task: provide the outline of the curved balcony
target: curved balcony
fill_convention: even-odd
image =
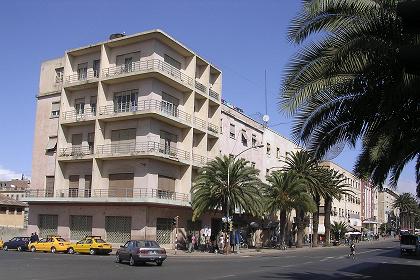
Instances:
[[[57,154],[58,156],[58,160],[65,161],[77,161],[88,160],[93,158],[93,147],[85,146],[69,146],[71,147],[61,148],[59,149]]]
[[[193,121],[194,119],[193,125],[194,123],[194,129],[199,130],[201,132],[205,133],[207,129],[207,122],[204,120],[198,117],[194,116]]]
[[[209,137],[210,136],[212,136],[217,138],[218,136],[219,138],[219,127],[216,125],[209,123],[208,122],[208,126],[207,128]]]
[[[81,71],[81,72],[66,76],[64,80],[64,87],[72,87],[75,89],[79,89],[86,88],[95,87],[99,77],[99,73],[97,70],[89,69],[85,70],[87,71]]]
[[[183,165],[188,165],[190,161],[190,153],[186,151],[180,149],[156,142],[150,141],[145,142],[139,142],[119,143],[102,145],[98,145],[96,150],[97,158],[105,159],[114,159],[131,157],[136,158],[146,157],[147,158],[154,158],[160,160]]]
[[[150,99],[148,100],[142,100],[138,102],[120,103],[113,103],[115,105],[101,106],[99,110],[100,119],[107,120],[117,120],[135,118],[142,115],[153,116],[161,120],[166,121],[176,126],[181,127],[191,126],[191,115],[181,110],[176,106],[165,101],[159,100]]]
[[[161,74],[160,79],[166,82],[169,82],[169,84],[182,91],[188,90],[192,90],[194,86],[194,79],[180,71],[179,69],[162,60],[158,59],[150,59],[148,60],[139,61],[121,65],[108,67],[103,69],[101,75],[102,79],[106,80],[111,83],[116,79],[130,80],[135,76],[139,74],[153,73],[157,73]],[[181,88],[176,84],[180,84],[185,87]],[[150,77],[146,75],[145,78]]]
[[[218,93],[211,89],[209,89],[209,95],[210,99],[213,99],[217,101],[218,102],[220,101],[220,97],[219,93]]]
[[[95,109],[91,108],[85,108],[82,110],[73,110],[62,112],[61,117],[61,123],[64,124],[75,124],[79,123],[92,122],[95,120],[96,114],[96,107]]]
[[[32,202],[57,203],[125,203],[142,203],[165,204],[171,204],[183,206],[190,206],[190,195],[187,193],[164,191],[158,189],[142,188],[133,187],[135,188],[124,188],[112,189],[108,188],[98,189],[80,189],[70,188],[58,189],[54,191],[48,191],[44,189],[34,189],[29,191],[25,201]]]

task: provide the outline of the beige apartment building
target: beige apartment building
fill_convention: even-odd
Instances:
[[[68,239],[75,240],[87,234],[101,235],[111,242],[119,243],[131,238],[155,238],[162,244],[171,244],[173,240],[173,217],[179,216],[180,228],[191,228],[190,187],[197,169],[210,158],[214,158],[219,153],[222,77],[220,70],[162,31],[154,30],[129,36],[121,36],[104,42],[66,51],[64,57],[44,62],[41,67],[40,85],[37,103],[31,194],[27,200],[30,206],[29,232],[37,231],[42,236],[48,234],[59,234]]]
[[[26,197],[30,187],[30,180],[24,179],[11,179],[13,180],[4,181],[0,181],[0,194],[13,199],[20,200],[24,199]]]
[[[387,187],[384,187],[384,189],[378,193],[378,221],[379,225],[383,224],[384,223],[388,223],[390,216],[395,215],[397,218],[399,215],[399,210],[397,207],[396,210],[393,206],[394,201],[396,200],[399,194],[395,191]]]

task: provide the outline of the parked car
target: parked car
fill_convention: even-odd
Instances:
[[[13,238],[6,242],[4,242],[2,248],[6,251],[10,249],[15,249],[19,251],[23,251],[28,250],[28,245],[30,241],[30,237],[13,237]]]
[[[72,243],[69,248],[67,252],[71,254],[76,252],[79,253],[89,253],[90,255],[101,254],[108,254],[112,252],[112,248],[111,244],[105,242],[101,237],[102,236],[86,236],[85,238],[75,243]]]
[[[38,241],[30,243],[28,246],[31,252],[41,251],[46,252],[56,253],[59,252],[67,252],[70,247],[71,243],[68,241],[59,236],[47,236],[47,238],[43,238]]]
[[[414,255],[420,254],[420,237],[419,235],[405,234],[401,235],[400,242],[400,247],[401,257],[405,254]]]
[[[118,249],[116,253],[116,262],[120,263],[124,261],[129,261],[129,265],[133,266],[138,263],[155,262],[160,267],[163,263],[163,262],[167,257],[165,249],[160,247],[156,241],[148,240],[130,240]]]
[[[0,239],[0,251],[3,247],[3,243],[4,244],[3,240]]]

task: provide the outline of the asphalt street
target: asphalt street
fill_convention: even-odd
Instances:
[[[210,279],[239,279],[243,280],[252,279],[321,279],[325,280],[338,279],[420,279],[420,259],[411,257],[400,257],[399,250],[399,243],[394,240],[388,240],[359,244],[356,248],[357,255],[355,261],[347,257],[349,247],[313,248],[291,251],[274,251],[253,256],[245,255],[235,255],[229,256],[204,254],[200,256],[169,256],[161,268],[153,264],[130,267],[127,263],[119,264],[114,262],[114,256],[99,256],[20,252],[6,251],[0,251],[0,279],[64,280],[71,279],[99,279],[103,280],[110,279],[197,279],[201,280]]]

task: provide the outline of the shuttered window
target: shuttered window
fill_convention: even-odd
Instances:
[[[164,57],[164,61],[176,68],[180,70],[181,68],[181,63],[175,59],[170,56],[165,54]]]
[[[57,146],[57,136],[50,136],[47,143],[46,148],[47,151],[55,151]]]
[[[161,175],[158,175],[158,190],[166,192],[175,192],[175,178],[173,178]]]
[[[134,174],[132,173],[119,173],[115,174],[110,174],[109,177],[109,196],[112,197],[132,197],[133,193],[134,179]]]
[[[129,128],[131,129],[113,130],[111,133],[111,141],[113,153],[128,153],[133,152],[135,148],[136,128]]]
[[[91,197],[91,192],[92,176],[90,175],[85,175],[85,184],[84,193],[84,197]]]
[[[54,118],[59,117],[60,109],[60,102],[54,102],[53,104],[52,102],[51,109],[51,117]]]
[[[78,197],[79,185],[79,175],[70,175],[69,178],[69,192],[68,196],[71,197]]]
[[[235,139],[235,125],[234,124],[230,124],[230,137],[234,139]]]
[[[45,195],[47,197],[53,197],[54,193],[54,176],[46,176]]]

